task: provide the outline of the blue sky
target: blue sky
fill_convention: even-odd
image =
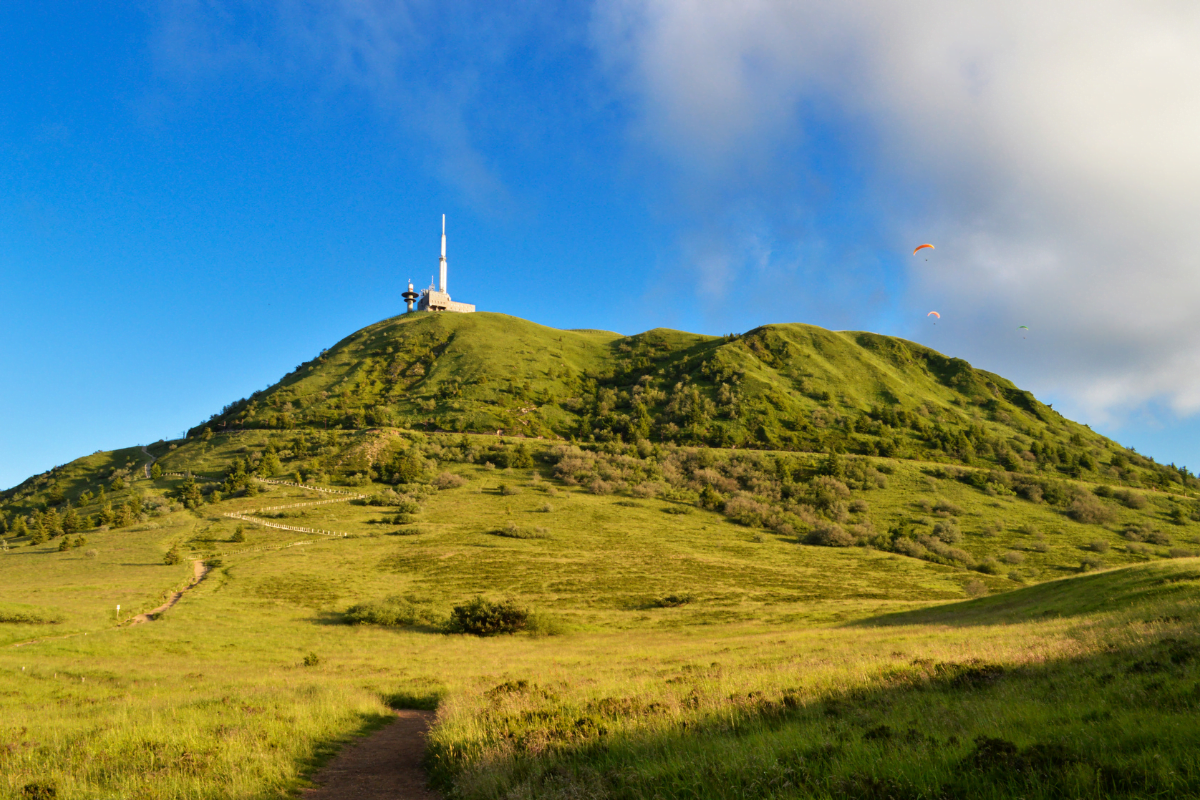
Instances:
[[[516,10],[453,2],[146,2],[20,4],[0,11],[0,275],[5,300],[0,318],[0,487],[92,451],[168,439],[366,324],[399,312],[405,280],[424,285],[436,269],[440,214],[447,213],[453,297],[556,327],[594,327],[633,333],[660,325],[716,334],[787,320],[906,336],[1003,374],[1091,426],[1166,462],[1200,466],[1200,286],[1195,225],[1200,69],[1192,42],[1200,28],[1195,14],[1175,8],[1119,10],[1019,2],[972,9],[934,2],[900,18],[890,4],[621,2],[523,4]],[[939,244],[928,262],[909,254],[923,240]],[[944,317],[936,328],[924,316],[935,307]]]

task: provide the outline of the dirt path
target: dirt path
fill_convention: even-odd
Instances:
[[[165,603],[157,608],[131,618],[128,624],[135,625],[151,621],[175,605],[185,593],[204,579],[209,569],[203,561],[197,560],[193,562],[193,578],[186,588],[172,594]]]
[[[144,464],[145,478],[150,479],[151,477],[151,467],[157,459],[149,452],[147,446],[142,446],[141,450],[151,459]]]
[[[434,716],[433,711],[403,710],[398,712],[396,721],[362,740],[346,746],[337,756],[312,778],[318,787],[304,790],[301,796],[306,800],[438,800],[439,795],[427,787],[427,777],[420,764],[425,750],[425,736]]]

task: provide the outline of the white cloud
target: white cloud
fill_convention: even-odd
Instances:
[[[830,132],[813,130],[834,118],[852,140],[847,168],[860,170],[874,210],[897,249],[931,239],[939,244],[936,257],[913,264],[909,302],[947,309],[961,325],[960,351],[1040,390],[1067,396],[1093,421],[1159,397],[1180,413],[1200,412],[1200,163],[1200,6],[1189,2],[914,2],[726,2],[610,0],[596,6],[592,37],[603,64],[639,111],[634,135],[664,159],[697,207],[720,205],[726,197],[779,192],[779,178],[770,168],[782,154],[799,154]],[[738,280],[729,252],[734,235],[702,267],[707,283]],[[1033,327],[1038,356],[1014,347],[1009,332],[1020,323]],[[776,227],[795,209],[763,210]]]

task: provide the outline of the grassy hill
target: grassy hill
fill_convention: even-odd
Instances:
[[[660,329],[629,337],[598,331],[559,331],[497,313],[438,314],[405,314],[360,330],[267,389],[234,403],[188,435],[204,430],[395,427],[559,437],[598,442],[640,440],[706,446],[842,452],[1050,470],[1120,480],[1198,486],[1179,470],[1163,468],[1064,418],[1006,380],[912,342],[869,333],[834,332],[803,324],[768,325],[737,336],[713,337]]]
[[[501,315],[413,315],[367,327],[264,391],[230,406],[181,440],[91,455],[29,480],[0,497],[0,797],[29,797],[28,786],[53,784],[58,797],[228,798],[288,795],[341,743],[386,721],[388,706],[438,705],[429,769],[448,797],[1144,797],[1200,794],[1197,640],[1200,526],[1194,477],[1156,464],[1064,419],[1006,381],[902,340],[784,324],[722,339],[661,330],[632,337],[597,331],[556,331]],[[476,596],[520,621],[518,634],[481,637],[462,632]],[[210,575],[156,622],[127,623],[188,584],[194,560],[208,563]]]

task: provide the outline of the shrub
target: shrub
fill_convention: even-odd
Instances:
[[[1038,541],[1031,544],[1031,549],[1036,552],[1042,553],[1046,553],[1050,551],[1050,545],[1044,541]]]
[[[821,521],[814,526],[805,539],[806,543],[823,546],[840,547],[849,547],[855,543],[854,537],[839,525],[833,522]]]
[[[1113,492],[1113,497],[1121,502],[1122,504],[1131,509],[1139,510],[1144,508],[1148,502],[1145,496],[1126,489],[1121,489]]]
[[[347,609],[344,616],[349,624],[371,624],[390,627],[407,627],[425,624],[434,624],[437,620],[436,615],[430,603],[414,597],[391,596],[379,601],[357,604]]]
[[[243,525],[239,524],[230,539],[231,542],[239,543],[244,542],[246,539]]]
[[[672,505],[664,508],[663,511],[668,514],[675,515],[684,515],[692,513],[692,508],[687,506],[679,505]]]
[[[1015,551],[1009,551],[1002,556],[1002,560],[1007,564],[1014,565],[1023,563],[1025,557],[1022,553]]]
[[[956,544],[962,540],[962,535],[956,523],[951,520],[938,520],[933,527],[933,535],[943,542],[950,544]]]
[[[459,487],[465,484],[465,479],[452,473],[443,471],[437,475],[434,481],[434,485],[440,490],[445,490]]]
[[[1168,552],[1168,556],[1171,558],[1185,558],[1196,557],[1198,554],[1196,550],[1178,547],[1172,547]]]
[[[850,512],[855,513],[867,513],[869,510],[869,505],[864,499],[856,499],[851,501],[848,507]]]
[[[22,609],[16,610],[0,608],[0,624],[57,624],[62,622],[62,618],[56,614],[38,609]]]
[[[25,800],[55,800],[57,797],[57,791],[56,784],[52,781],[35,781],[24,785],[21,792],[21,797]]]
[[[832,509],[837,502],[849,499],[850,491],[845,483],[829,475],[822,475],[813,482],[810,495],[812,505],[823,510]]]
[[[1003,520],[998,519],[988,523],[981,529],[981,533],[986,536],[993,536],[997,535],[1003,531],[1005,526]]]
[[[664,608],[668,608],[679,607],[691,602],[693,598],[688,594],[670,595],[651,601],[651,607]]]
[[[537,511],[543,513],[551,513],[555,510],[553,505],[549,502],[545,502],[540,506],[538,507]]]
[[[963,513],[961,508],[947,500],[943,499],[938,499],[933,506],[933,510],[936,514],[944,516],[957,516]]]
[[[498,602],[487,600],[480,595],[465,604],[453,607],[448,628],[451,632],[464,633],[482,636],[516,633],[526,628],[530,616],[528,610],[520,606],[512,599]]]
[[[607,495],[612,493],[615,489],[614,485],[610,482],[597,478],[588,485],[588,491],[593,494],[600,495]]]
[[[94,559],[98,557],[98,551],[95,549],[90,549],[84,552],[85,557],[90,559]]]
[[[910,538],[904,537],[899,537],[893,543],[892,547],[893,551],[907,556],[918,558],[923,558],[928,552],[924,546]]]
[[[1089,550],[1096,553],[1104,553],[1108,551],[1110,546],[1107,540],[1099,539],[1095,539],[1088,543],[1087,548]]]
[[[1104,564],[1103,560],[1098,556],[1088,556],[1081,561],[1080,568],[1080,572],[1086,572],[1098,569],[1103,568]]]
[[[520,494],[520,488],[513,485],[505,484],[500,487],[500,494],[504,496],[514,496]]]
[[[662,488],[661,484],[654,482],[643,482],[633,487],[631,492],[635,497],[644,498],[649,498],[658,496]]]
[[[544,539],[549,538],[549,530],[541,526],[532,530],[532,531],[518,527],[515,522],[510,521],[503,527],[490,532],[494,535],[517,539]]]
[[[181,563],[183,559],[179,549],[178,544],[174,544],[166,553],[163,561],[164,565],[176,565]]]
[[[1150,547],[1144,543],[1136,542],[1131,542],[1125,546],[1126,552],[1131,554],[1146,555],[1150,554],[1152,552]]]
[[[983,581],[976,579],[972,579],[963,586],[964,590],[970,597],[979,597],[987,594],[987,586]]]
[[[976,565],[977,570],[986,574],[993,575],[1001,575],[1004,571],[999,561],[994,558],[988,558]]]
[[[319,665],[320,659],[317,654],[310,652],[303,658],[303,665],[306,667],[314,667]]]
[[[772,509],[766,505],[744,496],[737,496],[726,501],[724,505],[724,513],[730,519],[740,524],[748,526],[764,526],[766,522],[772,515]]]
[[[400,514],[411,515],[420,512],[420,503],[414,498],[406,496],[402,496],[395,504],[396,511]]]
[[[1103,524],[1115,520],[1115,512],[1091,495],[1078,495],[1071,503],[1067,511],[1068,516],[1077,522],[1088,524]]]

